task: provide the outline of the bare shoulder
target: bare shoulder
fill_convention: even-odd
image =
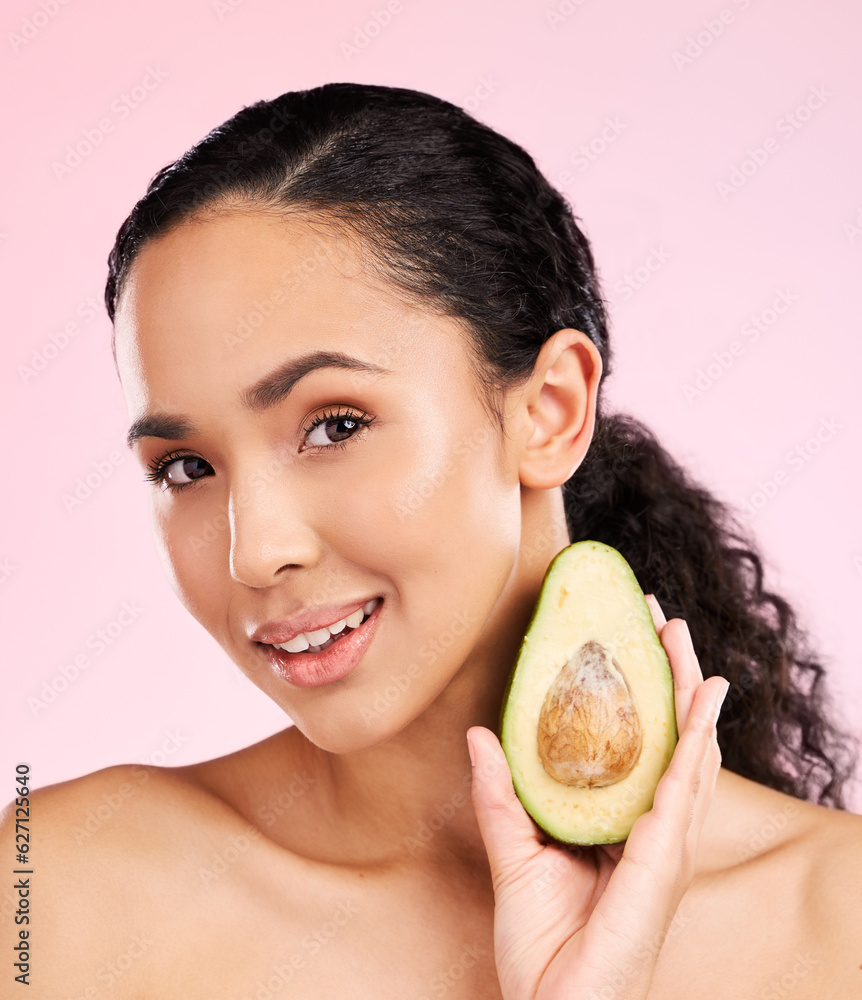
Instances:
[[[862,816],[851,812],[806,804],[807,821],[805,833],[800,838],[797,850],[806,850],[809,860],[812,899],[828,909],[830,923],[842,920],[853,922],[857,941],[862,931]]]
[[[862,816],[817,805],[721,769],[713,809],[707,819],[701,873],[684,898],[658,967],[654,995],[665,1000],[690,997],[693,977],[709,983],[697,995],[775,1000],[789,996],[801,998],[862,996],[862,954],[859,947],[862,930]]]
[[[55,875],[63,886],[77,878],[98,879],[100,872],[111,866],[112,850],[120,840],[158,836],[159,822],[140,823],[145,812],[157,817],[177,790],[162,769],[140,765],[116,765],[79,777],[32,790],[29,795],[29,821],[31,832],[31,864],[39,868],[40,879],[53,886]],[[14,803],[9,803],[3,811],[2,836],[6,849],[14,833]]]
[[[88,989],[101,996],[106,986],[118,986],[121,972],[124,986],[144,975],[158,938],[169,934],[171,924],[182,920],[187,898],[202,894],[201,871],[212,870],[234,836],[240,844],[241,820],[225,803],[176,769],[131,764],[111,766],[78,778],[35,789],[29,797],[31,907],[28,921],[33,940],[31,996],[86,996]],[[0,850],[6,858],[13,852],[15,839],[15,802],[5,807],[0,825]],[[4,952],[20,930],[6,913],[0,924]]]
[[[90,878],[98,878],[98,870],[109,867],[119,845],[145,859],[154,848],[163,859],[165,848],[176,841],[177,827],[200,820],[203,812],[215,818],[220,804],[175,769],[135,764],[123,764],[104,768],[86,775],[35,789],[30,795],[30,815],[34,841],[33,860],[63,875],[65,881],[80,874]],[[4,836],[11,819],[11,803],[4,812]]]
[[[858,944],[862,936],[862,816],[841,810],[805,803],[802,814],[804,822],[792,848],[799,857],[804,875],[800,906],[805,915],[805,926],[811,945],[805,955],[812,972],[811,981],[816,981],[820,989],[831,991],[822,995],[862,995],[862,953]]]

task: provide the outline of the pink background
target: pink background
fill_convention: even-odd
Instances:
[[[593,243],[612,309],[618,368],[608,388],[613,403],[645,419],[673,452],[725,501],[762,503],[750,519],[767,561],[768,583],[792,600],[829,670],[829,687],[845,722],[862,731],[862,690],[857,613],[862,595],[862,538],[858,496],[862,427],[858,295],[862,257],[862,72],[858,55],[862,9],[850,2],[675,0],[654,4],[573,0],[512,3],[391,0],[344,0],[318,9],[266,0],[151,0],[146,4],[31,1],[4,4],[3,92],[7,99],[0,263],[9,281],[0,373],[3,461],[0,602],[3,619],[3,774],[27,759],[37,787],[122,761],[178,765],[229,752],[285,726],[286,716],[247,680],[172,595],[149,535],[148,488],[123,443],[128,420],[109,350],[110,326],[102,302],[107,256],[119,226],[156,171],[246,103],[329,81],[363,81],[414,87],[453,100],[524,145],[570,198]],[[89,638],[115,621],[125,603],[136,610],[108,647],[95,651]],[[61,177],[55,165],[89,133],[100,141]],[[96,488],[74,508],[65,499],[88,474]],[[781,293],[792,303],[780,317],[765,311]],[[687,400],[700,368],[705,392]],[[763,333],[746,324],[762,314]],[[756,496],[770,480],[772,497]]]

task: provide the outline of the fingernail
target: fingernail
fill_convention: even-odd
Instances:
[[[715,697],[713,705],[713,713],[714,721],[717,720],[731,684],[724,678],[725,687],[723,692],[718,693]]]
[[[661,624],[666,624],[667,619],[654,594],[649,594],[647,597],[647,602],[653,611],[656,617]]]
[[[475,758],[473,746],[469,736],[467,737],[468,750],[471,762],[471,766],[475,767]]]

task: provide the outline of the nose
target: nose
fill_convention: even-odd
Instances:
[[[264,588],[279,582],[288,568],[308,568],[320,559],[320,543],[303,510],[305,505],[294,496],[292,500],[282,476],[269,481],[259,475],[254,475],[231,491],[229,502],[229,519],[231,535],[230,554],[230,571],[233,579],[252,588]]]

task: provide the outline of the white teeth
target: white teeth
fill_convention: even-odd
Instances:
[[[309,650],[316,653],[330,644],[333,637],[338,635],[347,628],[356,628],[368,616],[373,612],[380,602],[380,598],[373,598],[365,605],[344,619],[319,629],[301,633],[292,639],[280,644],[273,644],[275,648],[294,653]]]
[[[283,644],[278,644],[277,647],[292,653],[306,651],[309,647],[309,643],[304,633],[300,633],[299,635]]]

